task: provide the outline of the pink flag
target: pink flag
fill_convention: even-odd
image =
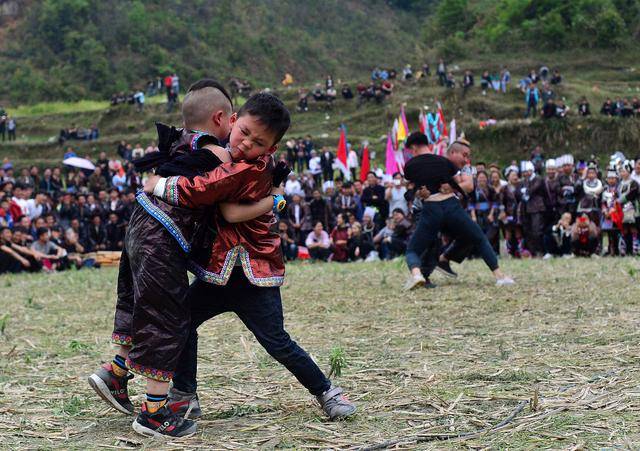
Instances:
[[[388,134],[386,149],[386,175],[392,175],[398,172],[398,165],[396,160],[396,156],[391,136],[391,134]]]

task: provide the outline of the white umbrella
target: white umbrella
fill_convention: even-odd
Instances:
[[[91,171],[95,170],[95,165],[90,161],[86,159],[78,157],[70,157],[63,160],[63,164],[65,165],[74,167]]]

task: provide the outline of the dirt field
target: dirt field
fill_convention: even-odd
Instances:
[[[236,317],[228,313],[201,327],[199,380],[204,414],[194,437],[165,444],[137,437],[130,427],[133,419],[108,409],[89,387],[85,378],[102,362],[113,358],[109,342],[113,313],[116,271],[112,269],[29,276],[1,276],[0,281],[0,449],[214,449],[331,448],[350,449],[380,446],[408,449],[635,449],[640,446],[640,260],[627,259],[572,260],[503,262],[505,269],[519,281],[515,288],[497,289],[480,261],[465,263],[456,282],[436,277],[439,288],[406,294],[400,291],[406,271],[403,263],[290,265],[283,292],[286,323],[291,334],[328,372],[331,353],[340,348],[348,363],[336,380],[359,406],[359,412],[352,420],[334,424],[325,420],[312,398],[285,369],[270,359]],[[139,377],[131,388],[138,406],[145,392]]]

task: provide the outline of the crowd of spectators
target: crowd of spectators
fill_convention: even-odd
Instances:
[[[475,177],[475,188],[464,201],[472,219],[479,224],[497,253],[517,258],[586,255],[637,255],[640,251],[638,232],[640,225],[640,158],[635,163],[620,155],[602,170],[595,162],[575,161],[568,155],[546,161],[540,148],[535,148],[528,161],[502,168],[480,162],[467,169]],[[92,172],[67,167],[21,168],[17,173],[10,162],[5,161],[0,171],[0,271],[49,271],[96,265],[87,253],[104,250],[121,251],[126,226],[135,202],[135,192],[143,183],[143,175],[136,173],[130,160],[156,150],[154,143],[146,147],[121,142],[116,150],[118,158],[109,159],[104,152],[99,155]],[[336,166],[334,152],[326,147],[316,151],[311,136],[289,140],[278,157],[296,169],[284,184],[289,207],[278,217],[274,230],[281,235],[283,254],[287,260],[304,259],[339,262],[396,258],[404,254],[414,226],[414,187],[399,173],[388,176],[376,168],[364,175],[359,173],[360,154],[350,147],[351,180],[346,180]]]
[[[180,80],[177,73],[169,74],[164,77],[158,77],[154,80],[149,80],[146,84],[127,93],[123,91],[113,94],[110,100],[111,107],[124,104],[135,105],[139,112],[143,112],[146,100],[146,97],[151,97],[161,95],[164,91],[167,101],[167,112],[171,112],[177,103],[180,89]]]
[[[36,165],[16,171],[11,162],[5,160],[0,170],[0,227],[2,231],[0,239],[0,272],[49,271],[98,266],[91,254],[98,251],[122,251],[125,230],[135,202],[135,191],[142,186],[141,175],[134,170],[131,160],[157,149],[152,141],[145,149],[139,143],[134,146],[122,141],[116,150],[118,158],[108,158],[105,152],[101,152],[95,163],[95,170],[89,171],[66,166],[46,167],[42,169]],[[65,153],[64,159],[76,155],[70,147]]]

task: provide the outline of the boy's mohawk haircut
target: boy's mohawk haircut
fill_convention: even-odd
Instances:
[[[275,134],[274,144],[278,143],[282,138],[290,126],[290,113],[282,101],[272,94],[264,93],[252,95],[243,106],[238,110],[238,118],[247,115],[254,116],[269,130]]]
[[[214,88],[220,91],[229,101],[232,106],[233,102],[228,92],[224,86],[216,80],[208,78],[204,78],[199,80],[194,83],[188,88],[187,93],[210,87],[210,88]]]

